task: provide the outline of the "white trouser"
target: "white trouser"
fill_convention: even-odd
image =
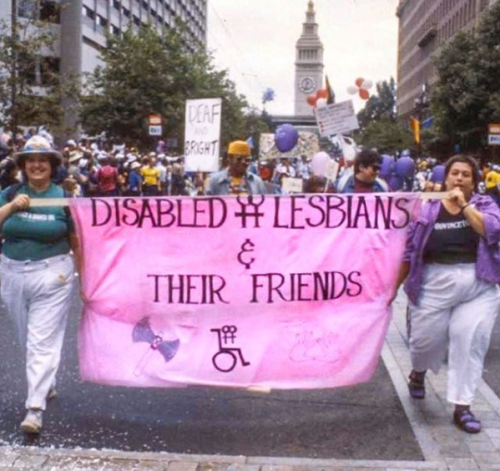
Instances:
[[[55,385],[55,378],[59,366],[66,324],[67,316],[70,306],[74,282],[74,264],[71,255],[64,255],[33,262],[22,262],[11,260],[2,255],[0,263],[1,295],[10,316],[16,324],[21,346],[26,349],[26,363],[28,390],[26,407],[45,409],[47,395],[51,387]]]
[[[437,373],[445,358],[449,340],[448,371],[448,387],[447,398],[449,402],[462,405],[470,405],[474,398],[477,387],[482,375],[484,359],[488,349],[491,335],[500,306],[500,291],[499,286],[475,279],[475,264],[460,264],[454,265],[428,264],[425,269],[423,283],[418,307],[410,303],[410,351],[414,370],[421,372],[429,369]]]

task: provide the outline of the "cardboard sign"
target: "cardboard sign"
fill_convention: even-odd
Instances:
[[[219,97],[215,99],[187,100],[186,105],[185,130],[185,143],[184,147],[185,161],[185,170],[195,172],[199,171],[206,172],[211,172],[219,170],[220,142],[221,118],[221,111],[222,101]]]
[[[294,178],[286,177],[282,179],[282,189],[289,194],[300,193],[304,192],[303,191],[303,180],[300,178]]]
[[[315,110],[316,119],[321,137],[328,137],[340,134],[345,134],[355,130],[359,129],[359,123],[354,108],[352,100],[349,100],[344,102],[318,107]]]

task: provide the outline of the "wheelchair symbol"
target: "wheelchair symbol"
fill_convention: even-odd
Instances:
[[[220,329],[211,329],[212,332],[216,332],[218,336],[219,351],[212,357],[212,362],[214,366],[218,371],[226,373],[231,372],[237,365],[239,356],[242,366],[249,366],[250,362],[245,361],[241,349],[232,347],[227,347],[228,344],[233,344],[236,337],[237,327],[235,326],[229,326],[225,325]]]

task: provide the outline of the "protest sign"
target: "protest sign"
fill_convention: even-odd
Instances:
[[[289,194],[296,193],[302,193],[303,191],[303,180],[300,178],[294,178],[284,177],[282,180],[282,188],[285,192]]]
[[[146,387],[166,387],[190,384],[240,387],[315,388],[337,387],[369,380],[375,370],[390,318],[388,304],[405,244],[405,231],[420,202],[418,194],[353,195],[317,194],[288,196],[169,198],[110,198],[72,199],[70,204],[80,237],[85,264],[82,283],[87,301],[80,328],[80,364],[82,379],[107,384]]]
[[[186,106],[185,129],[185,143],[184,147],[185,159],[185,171],[193,171],[212,172],[219,170],[221,116],[221,111],[222,101],[219,97],[214,99],[186,100]]]
[[[259,146],[260,149],[259,160],[268,160],[289,158],[305,156],[310,160],[315,153],[319,152],[320,147],[319,144],[319,140],[317,134],[308,132],[299,132],[299,139],[297,145],[289,151],[285,153],[279,151],[275,144],[275,134],[263,133],[260,135]]]
[[[344,134],[359,129],[359,123],[354,108],[352,100],[349,100],[344,102],[318,107],[315,110],[316,119],[321,137],[328,137],[340,134]]]

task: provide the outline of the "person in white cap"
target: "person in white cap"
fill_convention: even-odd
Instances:
[[[51,177],[62,162],[62,157],[60,153],[52,149],[48,141],[40,136],[35,136],[26,143],[23,151],[14,156],[17,164],[23,173],[25,182],[11,186],[0,192],[0,228],[5,238],[0,261],[0,293],[9,315],[16,325],[21,345],[26,351],[26,368],[28,391],[26,403],[27,413],[21,424],[22,432],[38,434],[42,426],[42,415],[48,399],[55,395],[56,374],[59,366],[67,318],[73,293],[75,266],[80,271],[80,251],[70,212],[61,207],[30,207],[31,198],[48,199],[65,197],[64,190],[50,181]]]

